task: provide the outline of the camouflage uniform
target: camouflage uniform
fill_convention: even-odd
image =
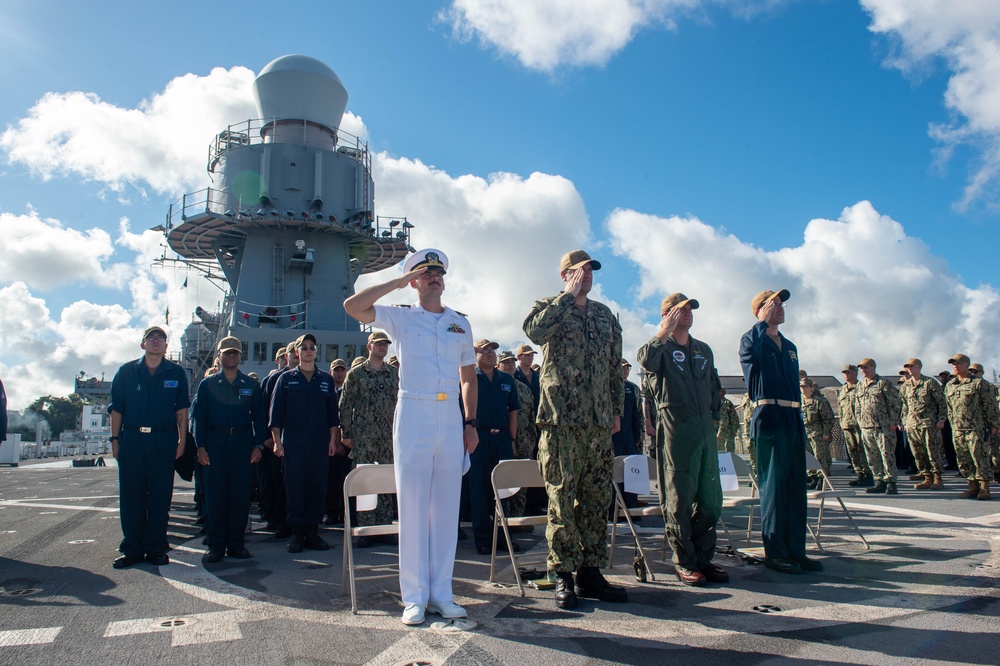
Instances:
[[[900,391],[902,410],[902,418],[910,448],[913,454],[919,473],[926,476],[940,475],[944,467],[942,435],[936,424],[946,419],[946,408],[943,390],[939,382],[929,377],[922,376],[916,384],[909,378],[904,382]]]
[[[897,475],[895,455],[895,439],[891,430],[900,423],[900,402],[898,392],[893,384],[877,375],[873,379],[861,378],[858,382],[855,391],[855,411],[861,431],[868,464],[875,479],[888,483],[895,483]]]
[[[967,480],[987,483],[993,480],[989,451],[983,434],[999,422],[997,401],[991,388],[983,379],[961,378],[956,377],[945,386],[948,416],[952,429],[954,443],[960,471]]]
[[[751,467],[755,475],[757,474],[756,455],[756,449],[750,436],[750,428],[754,410],[754,403],[750,398],[748,393],[744,393],[739,408],[742,413],[742,436],[747,448],[750,458]]]
[[[393,464],[393,448],[392,444],[393,422],[399,384],[399,371],[385,362],[377,372],[366,360],[349,371],[341,391],[339,402],[342,436],[352,439],[352,448],[348,454],[354,465],[376,463]],[[358,512],[357,518],[359,526],[391,523],[393,519],[392,497],[388,495],[379,495],[375,511]]]
[[[735,440],[740,428],[740,421],[734,404],[730,400],[723,398],[722,400],[721,419],[719,423],[717,436],[718,446],[718,451],[722,451],[735,452],[736,448]]]
[[[834,434],[834,430],[837,426],[830,401],[815,387],[812,398],[807,400],[803,397],[801,408],[807,436],[807,443],[810,450],[817,459],[826,475],[830,473],[831,455],[831,442]]]
[[[621,417],[624,407],[624,385],[621,372],[622,330],[612,311],[604,304],[588,299],[586,313],[576,307],[573,293],[563,292],[556,296],[537,301],[523,324],[524,331],[530,341],[542,346],[544,358],[539,374],[541,391],[537,422],[541,430],[538,458],[549,501],[546,535],[549,547],[548,569],[561,573],[578,571],[581,567],[605,567],[607,560],[607,509],[611,500],[613,473],[613,452],[611,434],[615,415]]]
[[[866,461],[865,449],[862,441],[861,432],[855,412],[855,397],[858,385],[846,383],[838,390],[838,407],[840,426],[844,435],[845,443],[855,473],[860,477],[871,474]]]
[[[522,381],[515,381],[518,393],[517,397],[520,407],[517,419],[517,436],[514,443],[516,458],[525,459],[531,459],[538,440],[538,428],[534,421],[535,417],[535,409],[533,395],[530,387]],[[510,516],[523,516],[526,503],[526,490],[523,489],[509,499],[508,510]]]

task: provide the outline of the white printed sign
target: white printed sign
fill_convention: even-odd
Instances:
[[[723,491],[735,491],[739,489],[739,481],[737,476],[732,458],[731,452],[720,452],[718,455],[719,474],[722,488]]]
[[[648,463],[648,458],[644,455],[633,455],[627,457],[624,461],[624,491],[630,493],[642,495],[646,495],[650,494],[650,485]]]

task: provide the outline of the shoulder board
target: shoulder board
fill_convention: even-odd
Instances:
[[[469,316],[467,314],[456,310],[455,312],[460,315],[464,317],[465,317]]]

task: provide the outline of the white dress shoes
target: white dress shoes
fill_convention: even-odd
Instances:
[[[434,602],[429,602],[426,608],[427,612],[437,614],[446,619],[452,619],[467,618],[467,613],[465,609],[452,601],[443,604],[439,604]]]
[[[401,619],[402,623],[411,626],[424,624],[425,616],[424,608],[417,604],[408,604],[404,610]]]

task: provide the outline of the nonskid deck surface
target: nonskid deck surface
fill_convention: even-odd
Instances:
[[[203,547],[194,520],[191,484],[177,482],[170,524],[171,564],[160,569],[144,563],[119,572],[110,566],[120,539],[116,467],[74,468],[49,460],[0,470],[0,664],[91,662],[118,663],[251,663],[537,663],[718,664],[784,662],[865,664],[996,663],[995,630],[1000,608],[1000,503],[955,499],[966,483],[949,472],[945,492],[915,491],[902,482],[900,496],[858,496],[848,504],[873,548],[867,552],[840,512],[829,507],[824,519],[824,555],[823,574],[783,575],[753,564],[740,567],[726,554],[715,559],[732,574],[731,584],[692,588],[681,585],[667,562],[652,563],[657,581],[640,585],[633,576],[631,550],[621,551],[608,578],[629,588],[629,602],[620,605],[582,600],[574,611],[555,608],[551,593],[527,589],[525,598],[518,595],[506,557],[500,560],[499,586],[488,585],[489,557],[477,555],[472,539],[459,542],[455,584],[456,600],[469,610],[469,622],[451,624],[431,614],[423,627],[402,626],[397,584],[393,578],[359,583],[359,615],[353,615],[341,585],[343,538],[341,527],[323,527],[322,533],[336,548],[293,555],[258,522],[246,545],[256,557],[202,566]],[[381,545],[355,551],[360,563],[395,562],[395,547]],[[514,535],[525,550],[545,551],[543,532]],[[849,475],[843,462],[834,463],[835,481],[846,484]],[[658,535],[663,525],[644,520],[641,531]],[[731,533],[743,521],[728,520]]]

